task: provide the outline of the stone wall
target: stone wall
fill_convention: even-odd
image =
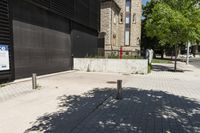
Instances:
[[[105,32],[106,33],[105,38],[105,44],[111,44],[111,9],[109,4],[103,3],[101,5],[101,19],[100,30],[101,32]]]
[[[99,72],[116,73],[134,74],[147,74],[148,72],[148,60],[142,59],[121,59],[123,60],[117,59],[104,59],[86,58],[75,58],[74,61],[74,69],[77,70],[91,72]]]
[[[115,4],[115,3],[111,1],[106,1],[108,2],[102,2],[101,7],[101,32],[105,32],[105,50],[108,51],[113,50],[117,50],[119,49],[118,44],[119,46],[118,39],[119,41],[118,29],[119,21],[118,23],[119,17],[119,9]],[[107,51],[105,55],[107,55],[107,53],[111,53]]]

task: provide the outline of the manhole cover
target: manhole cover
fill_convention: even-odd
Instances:
[[[115,81],[107,81],[108,84],[117,84],[117,82]]]
[[[126,73],[124,73],[121,75],[130,76],[130,74]]]

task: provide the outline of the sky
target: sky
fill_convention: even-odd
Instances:
[[[143,5],[145,5],[147,1],[150,1],[148,0],[142,0]]]

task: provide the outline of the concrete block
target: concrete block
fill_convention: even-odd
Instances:
[[[148,60],[142,59],[121,59],[123,60],[117,59],[102,59],[84,58],[75,58],[74,61],[74,69],[82,71],[93,72],[100,72],[117,73],[135,74],[147,74],[148,72]]]

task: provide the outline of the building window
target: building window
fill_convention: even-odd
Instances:
[[[126,0],[126,12],[130,12],[131,6],[131,0]]]
[[[113,46],[116,46],[116,34],[114,32],[113,37]]]
[[[127,30],[125,32],[125,44],[126,46],[130,44],[130,32],[131,31]]]
[[[134,13],[133,16],[133,23],[136,24],[136,13]]]
[[[129,46],[130,44],[130,31],[131,23],[130,25],[131,21],[131,0],[126,0],[126,5],[125,9],[126,7],[125,12],[126,10],[125,15],[125,46]]]
[[[116,24],[116,17],[114,17],[113,23]]]
[[[130,24],[130,17],[128,16],[126,16],[126,24]]]
[[[117,14],[114,15],[114,21],[113,19],[114,22],[112,23],[117,24]]]
[[[119,19],[119,23],[122,24],[123,22],[123,13],[121,11]]]

